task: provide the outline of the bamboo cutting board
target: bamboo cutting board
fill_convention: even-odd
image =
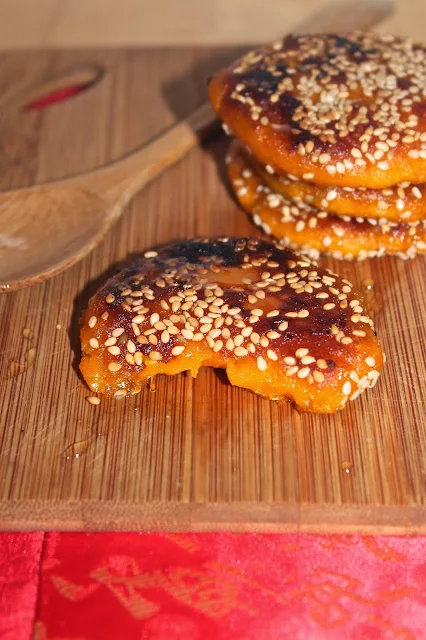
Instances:
[[[426,310],[425,257],[409,262],[385,258],[353,265],[322,261],[363,289],[389,361],[377,385],[335,416],[300,415],[289,405],[272,403],[229,385],[221,372],[203,369],[196,380],[185,374],[172,378],[159,377],[155,393],[145,389],[140,395],[121,401],[103,399],[99,406],[91,406],[86,399],[90,394],[78,373],[79,352],[78,321],[92,293],[125,259],[154,245],[192,236],[259,235],[229,194],[224,175],[224,158],[227,142],[221,135],[202,149],[197,149],[141,193],[101,245],[83,261],[47,283],[0,297],[0,526],[4,529],[56,528],[60,529],[287,530],[382,532],[426,532],[425,490],[426,468]],[[165,49],[61,52],[1,55],[0,96],[11,96],[17,85],[32,84],[37,78],[90,62],[108,70],[96,86],[74,98],[41,111],[0,112],[0,188],[19,187],[69,175],[98,166],[133,149],[205,100],[205,80],[214,70],[235,57],[239,51],[189,48]]]

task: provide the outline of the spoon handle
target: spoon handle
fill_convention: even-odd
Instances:
[[[174,164],[191,149],[204,140],[220,126],[210,103],[206,102],[189,115],[186,119],[171,127],[139,149],[122,159],[93,173],[93,185],[96,191],[102,190],[102,196],[110,201],[114,200],[122,205],[129,201],[135,193],[169,167]]]

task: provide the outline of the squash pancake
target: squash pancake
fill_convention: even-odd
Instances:
[[[371,319],[365,311],[360,297],[349,282],[303,257],[271,242],[244,238],[222,238],[183,241],[152,251],[108,281],[92,298],[82,319],[81,330],[82,360],[80,366],[83,376],[92,391],[118,397],[139,392],[143,384],[160,374],[174,375],[187,369],[195,377],[201,365],[224,368],[231,384],[248,389],[266,398],[276,400],[289,399],[302,410],[329,413],[340,409],[377,381],[383,362],[383,356]]]

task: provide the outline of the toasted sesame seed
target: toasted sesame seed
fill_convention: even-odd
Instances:
[[[88,325],[91,329],[92,328],[96,325],[97,321],[97,317],[96,316],[92,316],[89,318]]]
[[[366,357],[365,360],[366,364],[371,367],[375,367],[376,362],[374,357],[368,356],[370,357]]]
[[[117,327],[119,328],[116,328],[111,332],[113,337],[119,338],[124,332],[124,328],[123,328]]]
[[[298,359],[299,357],[299,359],[309,354],[309,349],[305,348],[300,348],[298,349],[297,349],[295,354]]]
[[[328,368],[328,366],[326,360],[322,359],[317,359],[316,364],[319,369],[323,369],[324,370]]]
[[[108,352],[113,355],[119,355],[120,353],[120,348],[116,346],[112,346],[108,347]]]
[[[194,332],[190,330],[186,329],[182,329],[181,333],[183,337],[187,340],[192,340],[194,335]]]
[[[150,360],[157,362],[162,360],[162,355],[160,352],[156,351],[151,351],[148,356]]]
[[[287,368],[286,371],[285,370],[286,376],[290,377],[297,373],[299,371],[299,367],[298,366],[294,366]],[[309,368],[308,371],[309,373]]]
[[[314,380],[319,384],[323,382],[325,378],[324,374],[320,371],[316,370],[314,370],[312,375],[313,375]]]
[[[303,379],[307,377],[310,373],[310,369],[309,367],[305,367],[298,370],[297,375],[298,378]]]
[[[258,356],[257,359],[257,368],[261,371],[265,371],[267,368],[267,363],[265,359],[261,356]]]
[[[346,381],[343,385],[342,390],[343,395],[347,396],[350,395],[352,388],[351,382],[350,381]]]
[[[177,356],[183,353],[186,347],[178,345],[174,347],[173,347],[171,351],[172,355]]]
[[[89,341],[89,345],[94,349],[98,349],[99,347],[99,343],[97,339],[95,338],[91,338]]]
[[[352,335],[354,335],[358,337],[364,337],[366,336],[366,332],[362,330],[357,330],[359,329],[352,331]]]
[[[223,341],[221,340],[219,340],[215,342],[213,347],[213,351],[216,352],[220,351],[223,347]]]
[[[93,405],[99,405],[100,403],[100,398],[99,398],[95,396],[89,396],[87,397],[86,398],[87,402]]]
[[[108,367],[109,371],[113,372],[117,372],[118,371],[122,368],[122,365],[120,363],[116,362],[112,362],[108,364]]]

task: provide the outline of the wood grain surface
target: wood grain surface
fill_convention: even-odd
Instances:
[[[86,402],[90,394],[79,375],[78,317],[97,287],[127,259],[153,245],[198,235],[259,235],[229,193],[224,176],[224,158],[227,142],[221,135],[203,149],[197,149],[140,193],[100,246],[83,261],[48,282],[0,297],[0,526],[4,529],[56,528],[65,529],[281,530],[393,532],[426,532],[425,488],[426,470],[426,293],[424,257],[406,262],[391,258],[352,264],[321,261],[356,283],[364,292],[389,361],[377,385],[335,416],[300,415],[288,404],[274,404],[228,384],[223,373],[205,368],[194,381],[188,374],[158,379],[156,389],[122,401],[102,399],[98,407]],[[102,64],[107,71],[99,84],[75,98],[40,111],[0,114],[1,189],[37,183],[93,168],[129,152],[205,100],[205,79],[221,64],[235,57],[237,49],[166,48],[142,50],[58,52],[1,55],[0,96],[38,79],[82,63]]]

